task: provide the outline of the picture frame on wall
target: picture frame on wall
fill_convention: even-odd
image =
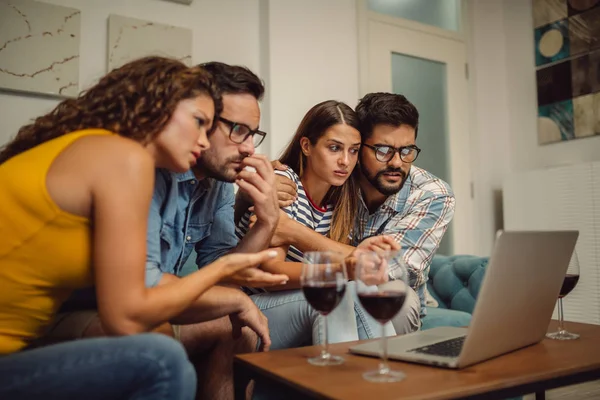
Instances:
[[[533,0],[533,13],[538,115],[538,143],[542,145],[600,135],[600,0]]]
[[[0,0],[0,90],[29,93],[57,97],[75,97],[79,91],[80,10],[31,0]]]
[[[153,55],[176,58],[187,65],[191,65],[192,59],[192,30],[187,28],[179,27],[117,15],[110,15],[108,22],[108,66],[109,71],[137,58]]]
[[[192,0],[166,0],[164,1],[168,1],[184,4],[189,5],[194,1]]]

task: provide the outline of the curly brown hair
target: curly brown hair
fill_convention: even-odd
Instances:
[[[222,109],[222,100],[211,74],[200,67],[189,67],[177,60],[161,57],[151,56],[135,60],[109,72],[97,84],[80,94],[77,98],[64,100],[51,112],[36,119],[33,123],[22,127],[14,139],[5,145],[0,152],[0,164],[11,158],[40,144],[68,133],[83,129],[93,128],[104,129],[146,144],[163,130],[180,101],[202,95],[208,95],[213,99],[215,107],[215,122]]]

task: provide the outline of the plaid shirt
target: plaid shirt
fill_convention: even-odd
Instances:
[[[448,184],[424,170],[413,166],[410,171],[403,188],[397,193],[389,197],[374,213],[370,215],[362,197],[360,197],[357,219],[352,237],[352,244],[356,246],[364,239],[371,236],[383,234],[392,235],[401,246],[403,259],[407,266],[410,286],[416,290],[424,304],[424,292],[421,288],[427,281],[430,264],[449,223],[453,218],[455,207],[455,199],[452,191]],[[389,271],[390,279],[395,279],[399,269],[398,264],[392,264]]]

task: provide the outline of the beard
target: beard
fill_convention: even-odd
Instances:
[[[359,163],[361,171],[363,175],[370,184],[383,195],[389,196],[393,195],[397,193],[402,189],[407,177],[406,173],[402,170],[398,168],[387,168],[376,173],[374,176],[369,173],[363,165]],[[384,181],[383,175],[387,173],[399,173],[401,176],[401,180],[397,183],[389,184]]]
[[[235,156],[228,158],[222,162],[221,162],[210,154],[205,153],[198,159],[198,163],[194,168],[198,168],[208,176],[217,180],[225,182],[234,182],[238,173],[241,169],[241,165],[239,170],[231,166],[231,163],[240,162],[246,157]]]

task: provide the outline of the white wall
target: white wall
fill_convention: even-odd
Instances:
[[[266,80],[267,87],[262,125],[270,134],[262,150],[273,158],[285,147],[302,117],[311,106],[323,100],[334,98],[355,106],[358,99],[358,82],[356,0],[195,0],[190,7],[162,0],[43,0],[52,3],[82,9],[82,38],[80,66],[80,90],[106,72],[106,38],[108,14],[112,13],[190,28],[194,31],[193,62],[216,60],[246,65]],[[475,216],[479,229],[477,254],[489,254],[495,230],[502,226],[500,194],[505,178],[512,172],[580,162],[600,160],[600,137],[589,138],[542,146],[537,145],[537,113],[531,2],[527,0],[469,0],[472,17],[470,47],[471,100],[473,112],[472,127],[474,149],[473,160],[476,199]],[[33,117],[50,110],[59,100],[0,92],[0,144],[12,137],[20,126]]]
[[[537,95],[534,56],[534,47],[531,0],[470,0],[471,14],[471,45],[472,53],[470,59],[474,117],[473,131],[477,152],[473,157],[477,206],[475,211],[480,231],[478,247],[480,254],[489,254],[495,230],[502,227],[502,206],[500,202],[500,195],[505,179],[512,173],[561,165],[600,160],[600,136],[540,146],[537,142]]]
[[[469,61],[471,104],[472,119],[471,123],[472,145],[473,153],[472,158],[476,230],[479,234],[475,235],[477,253],[481,255],[490,254],[493,243],[495,230],[499,228],[498,223],[502,219],[497,202],[497,193],[501,188],[504,177],[510,170],[511,161],[508,110],[509,89],[506,84],[507,78],[506,64],[507,46],[503,32],[504,26],[502,2],[491,0],[473,0],[470,4]]]
[[[267,91],[263,105],[263,117],[260,125],[270,133],[260,151],[276,158],[292,136],[303,115],[316,103],[329,99],[338,99],[354,106],[358,99],[357,37],[355,0],[307,0],[300,2],[293,0],[194,0],[191,7],[163,0],[41,0],[50,3],[81,9],[80,91],[92,84],[106,72],[107,17],[111,13],[193,29],[193,63],[214,60],[245,65],[266,81]],[[60,99],[0,92],[0,145],[15,135],[19,127],[35,117],[51,110]]]
[[[277,157],[287,144],[305,113],[314,105],[322,101],[333,99],[343,101],[353,107],[358,103],[358,71],[356,5],[354,0],[270,0],[269,5],[269,43],[260,43],[269,46],[269,77],[268,81],[270,96],[270,157]]]
[[[259,68],[259,35],[258,0],[196,0],[189,6],[162,0],[43,0],[44,2],[81,9],[80,83],[78,87],[82,90],[94,83],[98,78],[107,72],[107,21],[110,13],[189,28],[193,30],[193,46],[192,59],[193,63],[215,60],[244,65],[257,72]],[[19,127],[35,117],[51,110],[61,100],[53,98],[43,98],[29,95],[0,92],[0,145],[15,135]]]

